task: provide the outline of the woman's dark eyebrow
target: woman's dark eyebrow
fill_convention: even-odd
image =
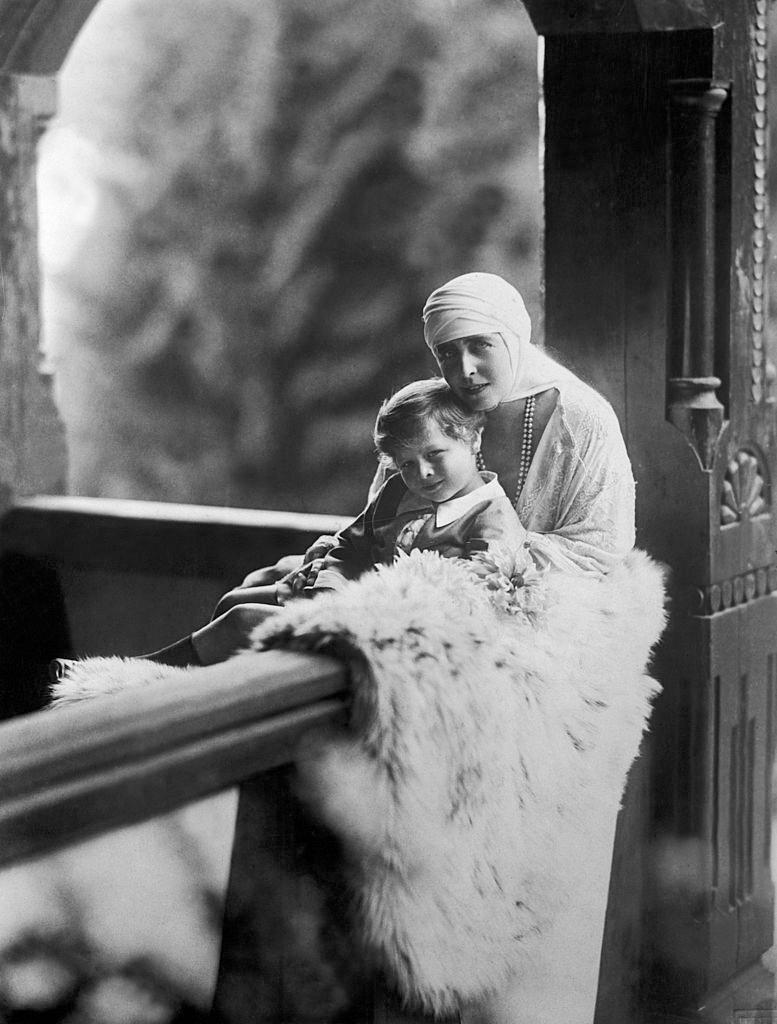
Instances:
[[[485,341],[489,342],[494,338],[494,334],[482,333],[474,333],[470,335],[466,335],[456,340],[461,342],[468,343]],[[437,347],[438,349],[443,348],[447,345],[455,345],[454,340]]]
[[[442,343],[436,346],[435,351],[436,355],[441,356],[454,353],[458,350],[457,342],[469,343],[486,342],[491,343],[493,336],[492,334],[482,334],[476,334],[468,335]]]

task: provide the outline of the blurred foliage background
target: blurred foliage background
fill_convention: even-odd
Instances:
[[[522,5],[514,0],[102,0],[76,42],[60,77],[60,112],[41,142],[39,187],[45,347],[56,374],[57,399],[69,434],[71,493],[309,511],[354,512],[361,508],[374,467],[370,430],[380,400],[400,384],[435,370],[422,339],[420,312],[428,291],[449,277],[475,268],[502,273],[521,289],[540,333],[537,39]]]

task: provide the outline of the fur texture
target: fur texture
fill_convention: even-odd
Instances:
[[[566,978],[580,1006],[585,984],[595,993],[614,824],[628,769],[637,752],[657,685],[644,672],[664,623],[662,572],[639,551],[605,579],[549,573],[525,588],[522,607],[513,615],[496,608],[486,587],[463,563],[418,551],[351,584],[341,592],[290,604],[256,630],[254,647],[327,651],[345,659],[350,667],[353,691],[351,728],[336,735],[311,737],[298,757],[303,798],[342,839],[349,854],[356,920],[361,937],[407,1000],[437,1013],[451,1012],[507,990],[521,992],[521,980],[543,993],[554,992]],[[68,701],[127,686],[148,685],[181,670],[103,658],[81,666],[56,689],[55,698]],[[535,1019],[527,1003],[524,1014],[509,1010],[511,1021]],[[581,933],[592,949],[580,949]]]
[[[52,707],[56,708],[83,700],[117,694],[131,688],[153,686],[176,676],[180,678],[195,670],[191,668],[176,668],[144,660],[120,657],[91,657],[76,662],[66,676],[54,683],[51,689]]]
[[[354,688],[352,727],[347,734],[312,744],[299,763],[308,800],[350,849],[360,929],[406,998],[436,1012],[447,1012],[502,989],[518,974],[553,977],[547,958],[557,957],[564,938],[553,934],[555,923],[571,912],[578,890],[599,887],[602,922],[610,867],[607,854],[603,877],[591,877],[599,835],[611,836],[628,769],[636,754],[657,685],[643,673],[664,621],[662,573],[646,556],[636,551],[622,567],[603,580],[549,573],[536,584],[525,614],[500,614],[464,563],[420,552],[365,577],[340,594],[294,604],[256,631],[256,646],[331,651],[350,661]]]

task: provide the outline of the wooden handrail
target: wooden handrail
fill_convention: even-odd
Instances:
[[[241,654],[218,666],[186,670],[181,677],[60,708],[35,713],[0,725],[0,865],[40,855],[98,833],[152,817],[289,761],[301,736],[311,728],[346,721],[346,670],[342,664],[326,656],[275,651]]]
[[[301,553],[317,536],[334,533],[349,521],[349,516],[340,516],[142,501],[61,496],[38,496],[19,500],[0,517],[0,548],[55,563],[112,572],[129,571],[233,579],[235,584],[250,570],[273,561],[281,554]]]
[[[98,515],[126,520],[152,520],[157,523],[167,521],[208,524],[218,524],[267,528],[285,528],[308,532],[324,533],[340,527],[349,517],[320,513],[304,513],[285,511],[127,499],[96,498],[80,496],[40,495],[16,499],[13,507],[46,513],[63,514]]]

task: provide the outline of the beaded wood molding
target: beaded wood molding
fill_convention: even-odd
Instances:
[[[771,595],[777,591],[777,565],[770,565],[751,570],[705,587],[691,588],[690,594],[691,614],[703,616],[714,615]]]
[[[768,213],[767,174],[767,0],[756,0],[756,14],[752,45],[754,79],[753,143],[754,198],[752,244],[752,283],[750,319],[751,357],[751,376],[750,397],[755,404],[761,403],[764,397],[765,369],[764,337],[766,268],[768,243],[767,232]]]

